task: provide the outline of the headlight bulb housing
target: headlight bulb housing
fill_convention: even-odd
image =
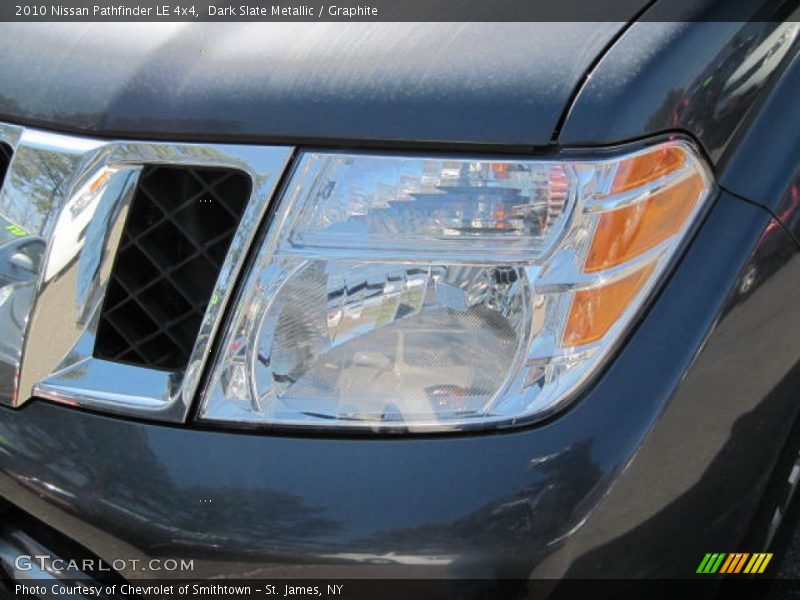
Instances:
[[[662,278],[711,195],[712,179],[691,142],[674,139],[600,158],[517,159],[306,152],[300,156],[280,199],[264,243],[247,277],[205,391],[200,413],[201,420],[252,425],[414,432],[453,430],[528,423],[545,417],[569,401],[602,365]]]

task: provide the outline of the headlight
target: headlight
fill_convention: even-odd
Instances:
[[[657,285],[709,195],[711,179],[690,143],[674,140],[624,155],[604,159],[515,160],[305,152],[301,157],[282,196],[264,244],[247,279],[207,387],[200,414],[204,420],[312,427],[339,427],[425,431],[523,423],[543,417],[570,399],[601,365]]]

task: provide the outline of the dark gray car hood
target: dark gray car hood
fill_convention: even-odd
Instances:
[[[379,23],[345,23],[86,24],[0,24],[0,119],[45,127],[105,135],[186,139],[232,139],[294,143],[336,140],[355,143],[426,142],[531,145],[548,144],[572,94],[596,58],[623,27],[623,23]]]

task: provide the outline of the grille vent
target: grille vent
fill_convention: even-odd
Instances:
[[[250,194],[251,182],[248,176],[238,170],[224,169],[150,166],[143,168],[124,228],[101,313],[93,356],[103,359],[163,370],[183,370],[187,364],[215,283]]]
[[[0,143],[0,186],[1,188],[9,165],[11,160],[12,153],[12,149],[8,146]]]

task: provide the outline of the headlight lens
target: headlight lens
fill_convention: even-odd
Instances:
[[[548,414],[571,397],[603,361],[654,288],[710,193],[711,179],[690,143],[672,140],[637,152],[600,160],[517,160],[387,156],[309,152],[302,155],[284,192],[263,247],[246,283],[205,393],[200,417],[207,420],[280,425],[429,431],[526,422]]]

